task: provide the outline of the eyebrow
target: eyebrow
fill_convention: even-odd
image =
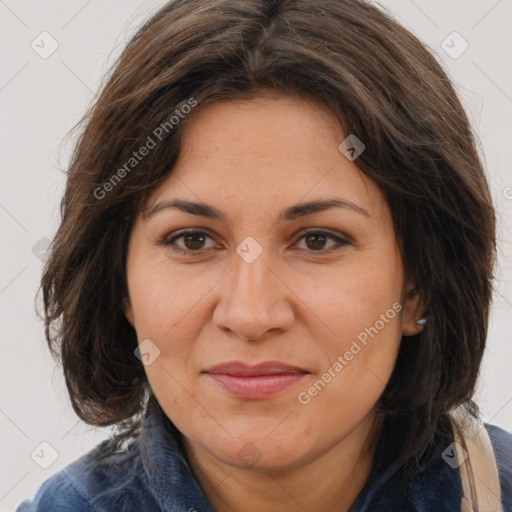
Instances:
[[[371,214],[365,209],[354,203],[345,199],[335,197],[331,198],[300,203],[287,208],[281,212],[277,222],[287,221],[292,220],[326,210],[332,208],[339,208],[348,209],[364,216],[370,218]],[[226,224],[229,223],[227,217],[218,209],[212,206],[202,202],[193,202],[181,199],[171,199],[162,201],[151,207],[146,208],[143,213],[144,220],[148,220],[164,210],[169,209],[175,209],[189,214],[201,216],[221,221]]]

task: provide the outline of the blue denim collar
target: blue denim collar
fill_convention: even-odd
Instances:
[[[149,401],[141,433],[139,446],[144,473],[143,477],[155,498],[163,510],[171,510],[175,512],[214,512],[207,500],[193,473],[183,448],[179,432],[171,422],[163,417],[160,409],[152,396]]]

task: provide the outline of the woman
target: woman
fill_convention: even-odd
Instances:
[[[79,417],[93,425],[119,425],[120,433],[45,482],[32,502],[21,504],[19,511],[73,510],[154,511],[397,511],[511,510],[512,504],[512,436],[496,426],[478,423],[478,408],[472,399],[485,346],[495,257],[495,217],[487,183],[465,113],[444,71],[418,40],[379,9],[363,1],[176,0],[165,5],[131,39],[87,117],[71,162],[62,207],[62,218],[42,280],[47,339],[54,355],[61,358],[71,400]]]

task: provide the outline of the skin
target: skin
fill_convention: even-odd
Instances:
[[[178,198],[207,203],[224,212],[227,222],[168,208],[151,217],[138,216],[131,231],[127,259],[128,300],[125,304],[126,316],[137,332],[139,343],[149,338],[161,352],[145,369],[149,383],[165,413],[180,431],[194,473],[215,511],[347,511],[364,484],[372,465],[375,438],[381,424],[373,409],[393,371],[402,335],[414,335],[422,328],[416,324],[423,311],[416,295],[409,294],[414,284],[406,282],[388,205],[379,188],[337,149],[344,136],[336,120],[325,107],[309,100],[272,93],[251,100],[209,104],[190,115],[184,128],[182,150],[174,170],[148,200],[148,209],[165,199]],[[274,359],[309,370],[301,382],[276,396],[257,400],[236,398],[226,393],[202,371],[216,363],[238,360],[253,364]],[[299,403],[298,394],[308,390],[366,328],[371,326],[396,303],[403,307],[308,404]],[[333,208],[277,223],[278,214],[292,204],[337,196],[354,203],[368,212],[367,216],[348,208]],[[194,228],[209,236],[173,241],[189,254],[178,253],[158,242],[185,228]],[[256,240],[263,252],[250,264],[235,251],[248,236]],[[342,246],[333,239],[302,238],[304,228],[318,228],[350,241]],[[251,464],[237,454],[244,448],[254,455]]]

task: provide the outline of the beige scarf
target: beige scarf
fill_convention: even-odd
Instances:
[[[457,461],[463,461],[459,466],[463,491],[463,496],[461,502],[461,512],[503,512],[501,501],[501,494],[498,471],[493,449],[488,433],[483,423],[476,420],[465,411],[461,406],[452,412],[452,416],[456,421],[460,431],[455,427],[455,446],[457,453]]]

